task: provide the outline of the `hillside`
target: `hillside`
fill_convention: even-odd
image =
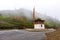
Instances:
[[[0,15],[1,14],[5,16],[11,17],[12,16],[18,16],[25,17],[25,19],[29,20],[27,21],[32,21],[32,11],[26,9],[20,8],[22,9],[14,10],[6,10],[0,11]],[[44,20],[45,20],[45,25],[50,27],[57,26],[57,27],[60,26],[60,21],[56,19],[46,15],[39,13],[36,12],[35,16],[37,17],[35,18],[40,18]]]

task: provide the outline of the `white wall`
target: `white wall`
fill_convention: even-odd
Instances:
[[[45,29],[45,28],[44,24],[34,24],[34,29]]]

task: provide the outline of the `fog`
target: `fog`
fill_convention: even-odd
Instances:
[[[14,10],[18,9],[23,8],[30,10],[32,10],[35,5],[35,7],[36,11],[41,13],[42,14],[43,14],[56,18],[60,20],[60,0],[0,0],[0,10]]]

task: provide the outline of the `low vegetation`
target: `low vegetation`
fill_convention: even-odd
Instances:
[[[4,16],[0,14],[0,29],[20,29],[29,28],[33,28],[33,26],[32,21],[28,20],[24,17],[20,17],[20,16],[16,18],[13,16],[11,16],[7,17],[9,16]],[[56,28],[58,26],[56,25],[60,25],[59,24],[52,22],[54,21],[50,22],[45,21],[45,27],[48,28]]]
[[[24,18],[23,21],[21,18],[17,19],[12,17],[5,17],[1,15],[0,16],[0,29],[17,29],[15,28],[20,29],[22,29],[28,27],[26,28],[32,27],[32,22],[28,21]]]

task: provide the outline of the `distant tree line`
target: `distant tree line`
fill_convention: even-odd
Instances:
[[[23,19],[20,18],[16,19],[12,17],[10,17],[4,16],[0,14],[0,29],[19,29],[30,28],[34,28],[32,22],[33,21],[29,21],[24,17],[22,17]],[[52,21],[51,22],[47,21],[44,22],[46,23],[44,23],[46,28],[55,28],[59,25],[60,27],[60,25]]]
[[[23,19],[24,20],[18,19],[16,19],[12,17],[8,17],[0,15],[0,29],[20,29],[29,28],[33,28],[32,22],[27,20],[26,19],[22,17]]]

